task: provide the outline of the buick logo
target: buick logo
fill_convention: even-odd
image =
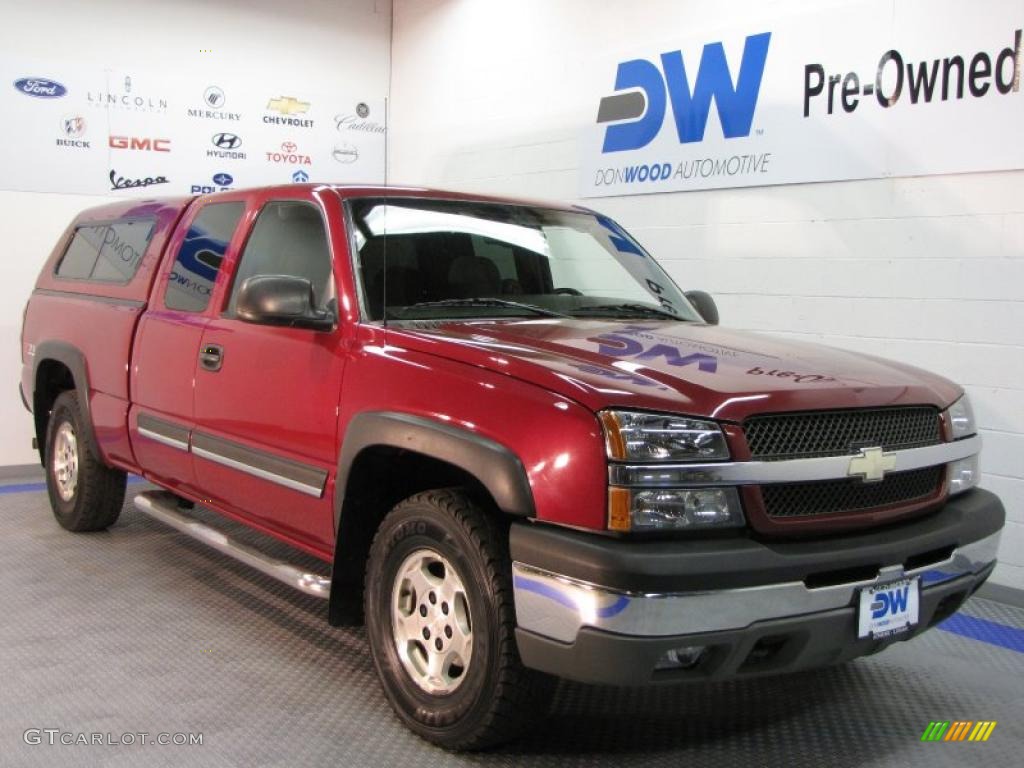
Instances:
[[[84,118],[80,116],[70,116],[63,119],[61,123],[62,130],[65,135],[71,138],[76,138],[81,136],[85,133],[86,127],[86,122]]]
[[[209,86],[204,93],[204,102],[209,106],[213,108],[220,108],[224,106],[226,100],[224,92],[222,89],[216,86]]]
[[[241,138],[234,134],[222,132],[214,135],[212,138],[213,145],[221,149],[233,150],[239,148],[242,143]]]

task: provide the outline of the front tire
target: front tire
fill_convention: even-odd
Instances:
[[[123,506],[126,489],[126,473],[106,466],[94,452],[86,435],[88,425],[76,391],[67,391],[58,396],[51,412],[47,429],[46,450],[47,487],[52,510],[58,523],[67,530],[77,532],[102,530],[115,523]]]
[[[554,687],[554,679],[522,667],[514,637],[515,619],[506,526],[458,490],[437,490],[420,493],[398,504],[385,518],[376,534],[369,554],[364,597],[367,632],[373,659],[385,693],[398,716],[419,736],[453,751],[479,749],[512,739],[531,718],[543,713]]]

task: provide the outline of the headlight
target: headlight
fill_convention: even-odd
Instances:
[[[977,428],[973,411],[968,396],[964,395],[947,410],[948,418],[954,440],[956,440],[976,434]]]
[[[740,527],[745,524],[737,491],[731,487],[720,488],[674,489],[662,488],[654,489],[614,487],[610,489],[608,526],[610,530],[625,531],[666,531],[731,527]]]
[[[608,458],[621,461],[696,461],[728,459],[729,453],[724,435],[718,425],[714,422],[678,416],[626,411],[610,410],[599,413],[604,428],[606,447]]]

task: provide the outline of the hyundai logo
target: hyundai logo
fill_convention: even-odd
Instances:
[[[219,148],[233,150],[241,146],[242,142],[240,137],[234,134],[222,132],[214,135],[212,138],[213,145]]]

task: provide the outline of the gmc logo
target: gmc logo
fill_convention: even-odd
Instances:
[[[109,147],[120,149],[141,150],[163,152],[170,152],[170,139],[161,139],[141,138],[121,136],[109,136]]]

